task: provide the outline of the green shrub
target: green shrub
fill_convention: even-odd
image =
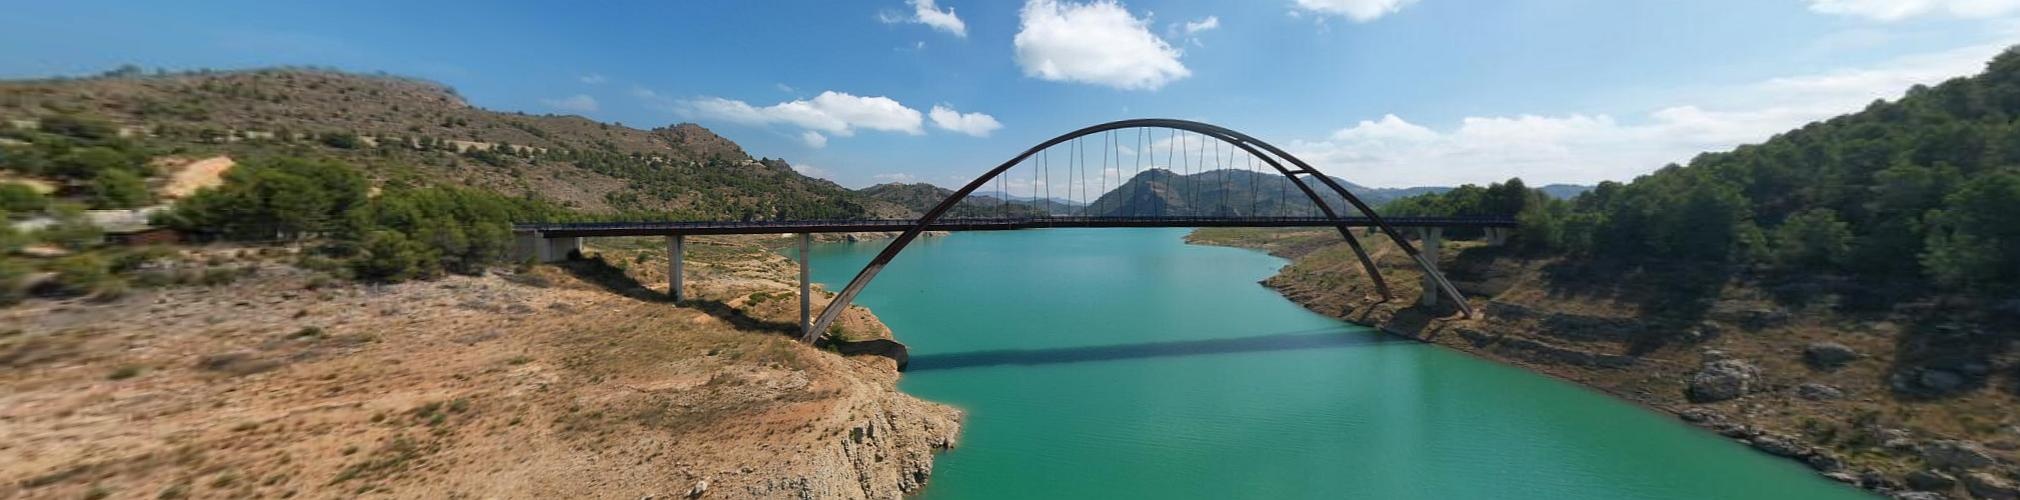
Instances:
[[[12,305],[18,303],[26,297],[26,279],[31,270],[28,266],[16,259],[0,255],[0,306]]]
[[[363,253],[353,261],[353,270],[358,278],[372,281],[397,282],[415,278],[425,278],[433,275],[432,265],[436,259],[427,247],[406,237],[403,233],[391,230],[375,230],[368,234],[363,245]]]
[[[101,209],[120,209],[138,207],[151,203],[153,198],[142,177],[129,170],[121,169],[100,170],[92,177],[88,186],[90,197],[93,207]]]
[[[0,212],[25,213],[31,213],[43,210],[48,204],[48,198],[32,187],[22,183],[6,182],[0,184]]]
[[[56,283],[66,293],[79,295],[96,294],[102,291],[121,293],[125,291],[124,284],[112,273],[107,261],[97,254],[83,253],[59,259],[51,265],[51,270],[56,273]]]
[[[85,217],[82,209],[68,204],[59,204],[54,207],[56,222],[36,233],[38,240],[56,245],[75,251],[87,249],[103,243],[103,232]]]
[[[82,139],[100,140],[117,138],[118,130],[116,126],[108,121],[95,117],[65,114],[45,117],[40,120],[39,129],[45,132]]]

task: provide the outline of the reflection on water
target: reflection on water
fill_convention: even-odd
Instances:
[[[1368,335],[1349,328],[1332,328],[1308,332],[1198,340],[1041,349],[1009,349],[919,356],[912,358],[908,372],[1009,365],[1037,365],[1215,354],[1347,347],[1392,342],[1410,342],[1396,337]]]
[[[900,256],[860,297],[912,348],[911,366],[900,387],[910,393],[969,411],[959,448],[941,456],[924,497],[944,498],[1861,498],[1863,493],[1821,479],[1792,462],[1771,458],[1653,413],[1559,381],[1433,346],[1401,341],[1309,312],[1256,284],[1284,263],[1256,251],[1183,245],[1184,230],[1058,230],[960,234],[923,240]],[[881,244],[835,244],[815,248],[815,279],[833,288],[845,283]]]

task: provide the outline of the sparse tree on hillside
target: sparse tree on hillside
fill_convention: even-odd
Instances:
[[[99,171],[91,180],[88,186],[93,207],[101,209],[120,209],[138,207],[152,202],[153,198],[142,178],[127,169],[108,169]]]
[[[10,182],[0,183],[0,212],[25,213],[39,212],[47,206],[48,199],[32,187],[25,184]]]

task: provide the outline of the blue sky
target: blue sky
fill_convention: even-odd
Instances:
[[[1521,177],[1534,183],[1625,180],[1704,150],[1724,149],[1901,93],[1908,86],[1974,73],[1997,51],[2020,40],[2020,0],[1287,0],[1228,2],[1026,0],[699,2],[116,2],[69,0],[9,3],[0,22],[0,78],[96,73],[126,63],[175,69],[315,65],[418,76],[451,84],[476,105],[496,110],[573,114],[640,127],[694,120],[744,145],[753,155],[786,158],[808,172],[854,187],[895,180],[956,185],[1035,142],[1086,124],[1129,117],[1185,117],[1222,124],[1279,144],[1343,178],[1374,186],[1446,185]]]

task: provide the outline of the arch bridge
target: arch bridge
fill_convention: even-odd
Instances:
[[[545,261],[558,260],[579,247],[583,238],[613,236],[666,236],[669,248],[670,296],[682,300],[683,236],[731,234],[800,234],[800,254],[806,255],[812,233],[859,232],[899,232],[836,296],[817,316],[812,316],[808,258],[799,258],[802,341],[815,342],[891,260],[926,231],[1009,230],[1039,228],[1176,227],[1335,227],[1383,297],[1394,298],[1375,263],[1351,230],[1358,227],[1386,236],[1424,272],[1422,303],[1429,305],[1448,298],[1468,318],[1473,309],[1436,267],[1435,258],[1443,228],[1482,228],[1491,242],[1500,242],[1516,222],[1510,217],[1384,217],[1330,176],[1280,148],[1243,133],[1207,123],[1172,119],[1131,119],[1100,124],[1065,133],[1031,147],[982,174],[938,202],[917,219],[898,219],[562,223],[516,224],[517,254]],[[1422,251],[1405,236],[1403,229],[1413,230],[1426,248]],[[1099,149],[1090,149],[1089,138],[1100,140]]]

